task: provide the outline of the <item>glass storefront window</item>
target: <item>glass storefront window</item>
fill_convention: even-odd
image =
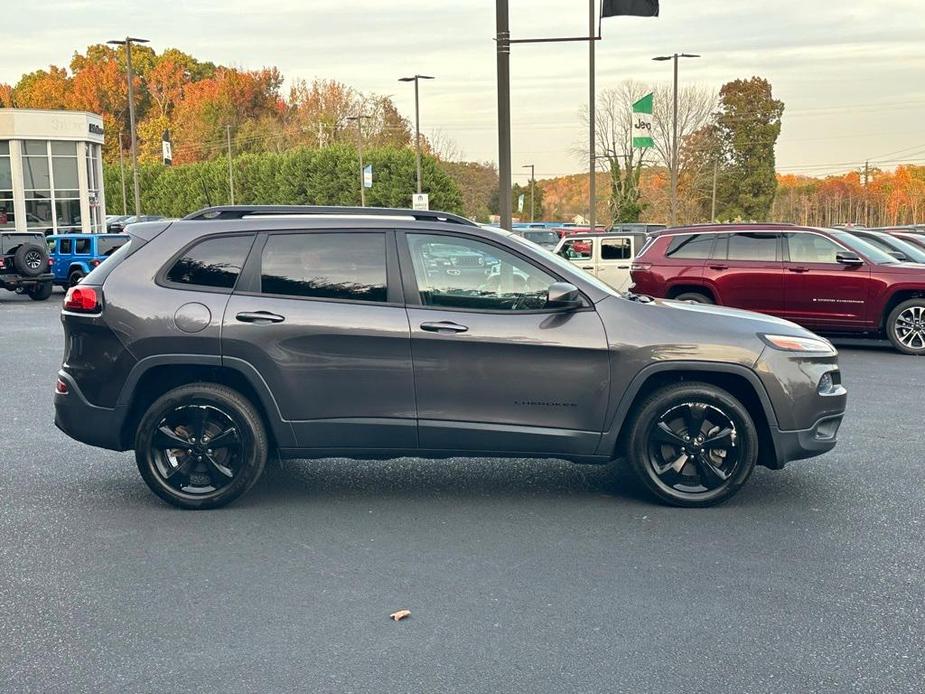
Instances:
[[[27,224],[28,228],[37,228],[43,231],[53,231],[52,201],[47,199],[26,199],[25,201]]]
[[[10,229],[15,227],[12,188],[12,175],[9,141],[0,141],[0,229]]]
[[[49,164],[47,155],[43,157],[31,156],[23,156],[23,180],[24,190],[28,191],[38,189],[51,189]]]
[[[53,157],[53,167],[54,185],[56,192],[65,189],[78,189],[79,185],[78,180],[77,157]]]
[[[81,222],[80,209],[80,199],[58,199],[57,196],[55,200],[56,222],[58,233],[80,231]]]

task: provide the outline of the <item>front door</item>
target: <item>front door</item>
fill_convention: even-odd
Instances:
[[[401,298],[393,233],[352,230],[273,233],[259,238],[226,309],[222,339],[223,359],[231,365],[245,361],[260,373],[276,399],[282,417],[290,423],[300,447],[315,449],[414,449],[417,443],[408,320]]]
[[[592,305],[567,313],[545,308],[547,287],[559,278],[528,260],[488,241],[463,234],[400,233],[399,244],[410,326],[420,445],[423,449],[485,451],[533,454],[592,454],[597,447],[608,401],[610,380],[607,341],[601,321]]]
[[[599,279],[620,291],[625,291],[631,283],[630,272],[630,263],[636,252],[634,236],[604,237],[596,240],[596,274]]]
[[[830,329],[863,327],[866,322],[870,287],[870,267],[866,263],[861,265],[845,265],[837,262],[836,254],[842,252],[852,252],[820,234],[809,232],[786,233],[786,243],[789,254],[784,264],[786,271],[785,285],[786,317],[808,327],[824,327]]]

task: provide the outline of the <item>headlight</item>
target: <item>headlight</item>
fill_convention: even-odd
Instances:
[[[815,338],[781,335],[764,334],[759,336],[771,347],[782,351],[808,353],[836,354],[837,352],[833,345],[828,341],[821,338]]]

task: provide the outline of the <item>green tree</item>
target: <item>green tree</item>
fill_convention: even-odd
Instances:
[[[524,184],[515,183],[512,187],[512,209],[515,217],[523,221],[530,221],[531,215],[531,186],[529,182]],[[534,216],[535,220],[540,220],[544,219],[544,189],[537,181],[535,188],[533,202],[535,212]],[[519,211],[519,202],[520,195],[524,196],[523,210]]]
[[[440,160],[438,167],[454,180],[462,194],[462,201],[463,213],[468,218],[487,222],[491,214],[497,214],[497,195],[499,183],[499,178],[496,168],[491,163],[463,162]]]
[[[768,218],[778,185],[775,170],[775,145],[781,129],[781,119],[784,109],[784,103],[773,98],[771,84],[763,78],[754,77],[748,80],[738,80],[725,84],[720,91],[720,107],[715,116],[715,129],[720,151],[721,163],[718,196],[718,218],[724,220],[742,219],[747,220],[763,220]]]

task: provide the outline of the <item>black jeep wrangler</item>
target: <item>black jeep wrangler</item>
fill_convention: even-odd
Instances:
[[[40,232],[28,233],[0,232],[0,288],[19,293],[26,293],[32,300],[41,301],[49,298],[53,289],[53,275],[50,271],[49,258],[44,234]]]

